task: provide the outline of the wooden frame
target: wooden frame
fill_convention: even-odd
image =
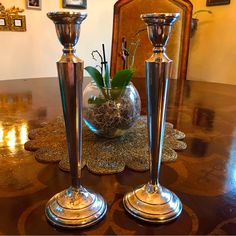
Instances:
[[[63,8],[69,8],[82,9],[86,9],[87,7],[87,0],[63,0]]]
[[[230,4],[230,0],[207,0],[206,5],[206,6],[210,6],[225,5]]]
[[[23,15],[11,15],[10,20],[11,27],[11,31],[16,31],[20,32],[22,31],[26,31],[26,23],[25,16]]]
[[[42,6],[42,0],[26,0],[26,8],[29,9],[41,10]]]
[[[0,14],[0,31],[9,31],[10,29],[9,21],[7,16],[2,14]]]

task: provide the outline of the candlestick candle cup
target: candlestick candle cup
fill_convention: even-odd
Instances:
[[[173,24],[179,16],[179,13],[164,13],[141,14],[141,19],[146,23],[149,39],[153,45],[153,55],[145,62],[146,70],[146,82],[147,102],[148,124],[149,145],[150,155],[150,181],[146,184],[125,195],[123,199],[123,203],[126,210],[132,215],[137,218],[148,222],[159,223],[165,223],[176,219],[180,214],[182,210],[182,204],[178,197],[172,192],[166,188],[160,185],[159,180],[160,168],[165,126],[166,107],[168,90],[168,81],[170,74],[170,69],[172,61],[168,58],[165,52],[165,49]]]
[[[54,225],[65,228],[80,228],[89,226],[99,221],[105,214],[107,209],[107,205],[103,198],[98,194],[82,186],[80,182],[81,174],[82,144],[82,94],[83,72],[83,61],[78,58],[75,54],[75,46],[79,39],[80,27],[82,21],[86,18],[87,14],[83,12],[51,12],[46,15],[55,23],[56,28],[56,32],[59,40],[64,47],[63,54],[57,64],[58,75],[65,123],[69,158],[72,182],[71,187],[53,196],[47,203],[45,211],[47,219]]]

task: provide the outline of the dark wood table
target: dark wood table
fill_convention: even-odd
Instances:
[[[84,167],[82,180],[84,185],[102,194],[108,203],[108,211],[104,220],[94,226],[83,230],[69,231],[54,228],[45,220],[44,208],[47,201],[56,193],[70,186],[70,175],[60,170],[57,164],[48,164],[38,163],[34,158],[33,153],[24,150],[23,143],[27,141],[27,135],[28,131],[38,126],[42,122],[51,120],[62,113],[59,93],[58,82],[56,78],[4,81],[0,81],[0,212],[0,234],[89,234],[123,234],[128,235],[137,234],[141,235],[162,234],[236,234],[236,86],[203,82],[186,81],[183,88],[178,87],[176,81],[171,81],[167,120],[175,124],[174,126],[186,134],[187,150],[179,152],[177,161],[162,165],[161,174],[161,184],[171,189],[179,196],[183,203],[184,209],[180,217],[174,222],[163,225],[157,225],[144,223],[133,218],[124,211],[122,204],[122,197],[126,192],[148,180],[149,172],[140,173],[126,169],[122,174],[98,176],[90,173]],[[142,99],[145,95],[143,85],[138,85]]]

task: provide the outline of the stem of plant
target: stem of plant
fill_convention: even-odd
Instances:
[[[102,66],[104,66],[104,76],[103,74],[104,82],[104,87],[105,85],[107,92],[108,97],[110,94],[109,95],[110,82],[109,77],[107,82],[106,80],[107,64],[105,50],[105,46],[106,45],[102,44],[103,58]]]

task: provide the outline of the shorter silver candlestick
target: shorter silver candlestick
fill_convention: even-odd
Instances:
[[[147,101],[148,126],[150,157],[150,182],[125,195],[123,199],[123,203],[126,210],[135,217],[148,222],[163,223],[171,221],[178,217],[182,210],[182,204],[178,197],[172,192],[159,184],[159,176],[164,135],[166,107],[168,90],[168,81],[170,73],[170,67],[172,62],[165,53],[165,47],[171,31],[172,25],[179,16],[179,13],[173,14],[161,14],[154,13],[141,15],[142,20],[147,24],[148,36],[154,47],[153,52],[155,53],[145,62],[146,66],[146,79]]]
[[[66,129],[66,134],[72,182],[71,187],[57,194],[50,199],[46,206],[46,210],[45,210],[47,218],[52,224],[65,228],[80,228],[89,226],[99,221],[105,214],[107,209],[107,205],[102,196],[94,192],[83,187],[80,182],[81,174],[82,148],[82,94],[83,72],[83,61],[78,58],[75,54],[75,46],[79,39],[80,25],[87,15],[86,13],[60,12],[51,12],[46,15],[55,23],[58,38],[64,47],[62,56],[57,63],[57,65],[63,110]]]

